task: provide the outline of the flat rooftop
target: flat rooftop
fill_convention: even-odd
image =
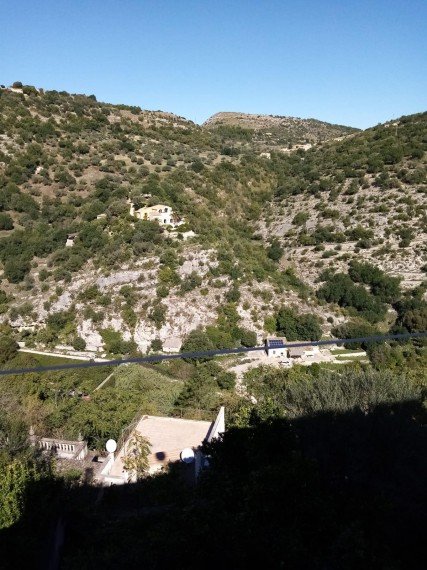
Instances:
[[[208,421],[191,420],[175,418],[144,415],[134,429],[149,440],[151,452],[148,458],[150,470],[154,470],[170,461],[174,462],[180,459],[180,454],[183,449],[187,447],[194,448],[198,447],[208,435],[213,423]],[[110,474],[116,476],[121,476],[123,472],[123,458],[126,447],[126,442],[115,461]],[[128,439],[132,438],[132,433]]]

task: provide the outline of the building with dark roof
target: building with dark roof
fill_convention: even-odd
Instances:
[[[268,357],[277,357],[282,356],[287,357],[287,347],[284,345],[288,342],[285,337],[274,337],[273,336],[265,338],[265,347],[266,353]]]
[[[291,342],[287,341],[286,337],[267,337],[265,340],[265,349],[268,357],[278,357],[282,356],[286,358],[301,358],[314,355],[319,353],[319,346],[294,346],[306,341],[295,341]]]

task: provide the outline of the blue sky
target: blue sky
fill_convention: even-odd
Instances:
[[[218,111],[234,111],[318,118],[330,122],[365,128],[399,116],[427,110],[427,0],[417,0],[95,0],[2,0],[0,15],[0,83],[8,85],[17,80],[35,86],[78,93],[95,94],[100,101],[138,105],[145,109],[170,111],[200,123]]]

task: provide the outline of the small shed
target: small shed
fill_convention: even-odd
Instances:
[[[299,358],[311,357],[316,355],[320,353],[319,346],[311,346],[308,344],[304,346],[294,346],[306,341],[295,341],[288,343],[289,357],[294,359]]]
[[[299,358],[303,358],[301,357],[305,356],[306,351],[306,347],[290,347],[289,350],[289,357],[294,359]]]

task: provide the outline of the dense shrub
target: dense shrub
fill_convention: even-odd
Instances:
[[[319,320],[315,315],[309,314],[298,314],[293,308],[282,307],[278,312],[276,316],[276,329],[278,333],[286,337],[290,341],[300,340],[305,341],[315,341],[320,340],[322,333]]]
[[[0,230],[12,230],[14,227],[13,221],[11,217],[7,214],[2,212],[0,212]]]
[[[339,273],[330,277],[328,281],[321,286],[317,292],[319,298],[331,303],[335,303],[343,307],[353,308],[358,312],[362,313],[367,320],[373,323],[377,322],[383,319],[386,313],[386,307],[379,299],[370,293],[362,285],[355,285],[349,275]]]

